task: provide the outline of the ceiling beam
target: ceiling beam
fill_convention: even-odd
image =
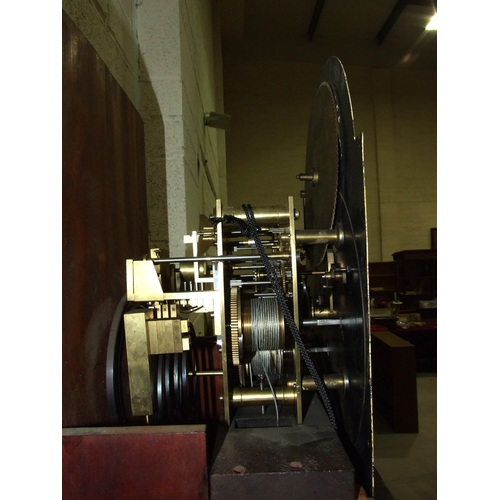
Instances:
[[[407,3],[410,5],[414,5],[428,7],[433,7],[437,10],[437,0],[409,0]]]
[[[325,1],[326,0],[317,0],[314,9],[309,26],[307,33],[309,41],[312,41],[321,14]]]
[[[437,0],[398,0],[396,4],[386,20],[383,25],[376,37],[376,41],[379,46],[381,45],[407,5],[413,5],[433,7],[434,11],[437,11]]]
[[[379,46],[381,45],[401,14],[408,3],[408,0],[398,0],[396,4],[386,20],[383,25],[376,37],[376,41]]]

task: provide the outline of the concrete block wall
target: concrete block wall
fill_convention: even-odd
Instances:
[[[62,0],[63,9],[75,23],[93,46],[112,74],[134,104],[139,110],[140,99],[138,53],[137,32],[135,0]]]
[[[182,87],[180,40],[180,9],[178,0],[154,0],[137,3],[138,36],[140,55],[140,76],[142,101],[140,110],[145,126],[145,145],[148,170],[148,195],[150,238],[152,245],[168,251],[170,239],[175,240],[169,232],[175,233],[185,225],[183,206],[185,202],[183,154]],[[177,215],[177,208],[181,213]]]
[[[362,131],[365,137],[365,158],[369,245],[369,257],[371,261],[391,261],[393,253],[401,250],[430,248],[430,229],[437,226],[437,75],[435,71],[422,71],[407,69],[374,69],[345,67],[350,86],[357,132]]]
[[[63,0],[63,8],[86,36],[139,111],[144,122],[147,174],[148,211],[150,246],[165,249],[164,255],[183,256],[185,251],[183,236],[198,228],[199,213],[212,213],[216,198],[226,200],[225,139],[223,131],[206,128],[203,124],[203,113],[211,111],[223,112],[222,66],[220,28],[216,1],[203,0]]]
[[[346,71],[353,107],[356,136],[363,131],[365,151],[366,187],[370,261],[392,260],[392,253],[406,249],[430,248],[430,227],[437,227],[436,72],[354,67],[346,66]],[[226,112],[233,115],[233,126],[226,136],[227,152],[228,195],[230,204],[252,203],[256,205],[281,203],[288,195],[294,195],[296,206],[302,205],[299,195],[301,186],[294,176],[304,169],[308,124],[314,89],[322,66],[328,55],[319,64],[317,55],[284,49],[271,55],[258,45],[231,43],[224,46]]]
[[[380,219],[383,230],[381,237],[382,253],[385,260],[390,260],[394,251],[410,249],[430,248],[430,229],[437,226],[437,108],[436,73],[405,70],[392,70],[390,77],[390,89],[386,89],[392,100],[392,122],[394,165],[378,162],[380,189]],[[379,123],[378,130],[385,124]]]
[[[331,53],[316,47],[306,48],[298,42],[283,50],[280,43],[245,46],[236,39],[225,48],[224,63],[227,67],[223,81],[219,14],[216,0],[152,0],[136,2],[132,0],[63,0],[63,7],[88,38],[141,114],[145,125],[150,242],[173,255],[184,255],[182,236],[198,227],[198,215],[211,213],[216,197],[233,206],[249,203],[256,205],[282,204],[288,195],[293,195],[300,209],[300,184],[294,177],[303,170],[309,117],[314,89],[321,66]],[[356,133],[364,132],[370,261],[391,260],[393,252],[405,249],[429,248],[430,228],[436,225],[436,72],[358,68],[346,67],[354,110]],[[229,133],[203,126],[204,112],[226,112],[233,115]],[[226,138],[227,142],[228,170],[226,174]]]
[[[180,27],[182,87],[182,112],[184,132],[184,163],[187,201],[186,220],[187,228],[197,229],[200,214],[210,215],[215,207],[215,199],[220,198],[226,202],[225,159],[225,131],[205,126],[203,120],[205,113],[212,112],[224,113],[222,81],[221,75],[222,59],[216,2],[182,0],[180,4]]]
[[[167,249],[170,256],[184,256],[186,248],[183,242],[183,236],[199,228],[199,213],[212,214],[216,198],[224,198],[225,188],[225,155],[219,151],[225,148],[223,131],[206,128],[203,123],[204,112],[213,111],[223,112],[222,79],[215,76],[221,71],[221,57],[220,36],[217,32],[217,10],[210,0],[152,0],[138,5],[138,24],[141,61],[141,89],[145,100],[141,109],[146,128],[146,152],[151,172],[148,188],[150,203],[150,217],[151,239],[156,246]]]

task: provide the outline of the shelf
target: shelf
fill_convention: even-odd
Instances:
[[[402,310],[418,310],[420,301],[432,299],[437,296],[437,252],[434,250],[404,250],[393,254],[393,258],[398,270],[400,296],[402,300]]]

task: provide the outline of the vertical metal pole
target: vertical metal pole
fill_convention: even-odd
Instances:
[[[226,331],[225,311],[224,290],[224,263],[219,261],[214,263],[214,270],[216,274],[216,278],[214,281],[214,289],[218,292],[214,301],[214,325],[216,335],[221,337],[222,360],[223,380],[223,404],[224,420],[230,425],[230,405],[229,392],[228,369],[227,344]],[[217,230],[217,256],[223,256],[223,249],[222,222],[216,226]],[[216,199],[216,211],[215,216],[218,218],[222,217],[222,204],[220,199]]]
[[[290,218],[290,246],[292,273],[293,312],[295,322],[298,329],[300,328],[299,321],[298,290],[298,278],[296,254],[295,229],[294,206],[293,196],[289,196],[288,199]],[[302,424],[303,419],[302,410],[301,368],[301,358],[298,346],[295,343],[294,356],[296,383],[297,394],[296,401],[296,416],[298,424]]]

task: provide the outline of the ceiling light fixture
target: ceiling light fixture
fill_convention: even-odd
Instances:
[[[436,30],[437,32],[437,12],[431,19],[427,25],[425,29],[429,31],[430,30]]]

